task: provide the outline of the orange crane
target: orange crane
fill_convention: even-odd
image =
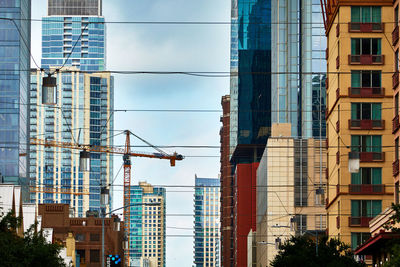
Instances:
[[[123,149],[115,147],[99,146],[85,145],[66,142],[43,139],[31,138],[30,145],[39,145],[47,147],[57,147],[81,150],[88,152],[96,152],[123,155],[124,177],[124,214],[123,212],[124,220],[124,230],[128,238],[129,243],[130,226],[129,222],[130,218],[130,208],[128,207],[130,204],[130,192],[131,170],[131,162],[130,157],[140,157],[151,158],[166,159],[170,160],[170,165],[175,167],[175,161],[184,159],[182,155],[176,153],[176,152],[170,155],[136,135],[126,129],[125,134],[126,136],[125,145]],[[158,153],[134,152],[131,151],[130,139],[130,135],[134,136],[151,147],[158,151]],[[129,262],[129,246],[124,252],[125,262]]]

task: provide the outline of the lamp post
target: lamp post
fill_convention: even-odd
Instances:
[[[104,267],[105,265],[105,252],[104,239],[105,241],[104,232],[105,232],[104,227],[104,220],[106,216],[111,214],[119,210],[127,208],[132,206],[141,205],[156,206],[161,204],[161,202],[156,202],[152,203],[133,203],[110,211],[106,213],[107,212],[102,212],[101,221],[102,219],[102,253],[101,266]],[[101,192],[101,199],[107,199],[107,205],[109,197],[108,199],[109,190],[104,187],[102,187]],[[124,244],[124,250],[129,248],[129,236],[124,236],[124,241],[123,246]],[[116,222],[117,221],[115,219],[114,222]],[[123,223],[127,223],[129,222],[125,222]]]
[[[48,74],[48,77],[43,77],[42,86],[42,104],[47,105],[53,105],[57,104],[57,83],[56,78],[51,76],[51,74]]]

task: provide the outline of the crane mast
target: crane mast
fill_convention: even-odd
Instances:
[[[125,131],[126,135],[125,148],[125,154],[123,155],[124,173],[124,202],[123,204],[125,208],[124,209],[124,214],[123,212],[124,220],[124,231],[128,240],[128,246],[124,251],[124,256],[125,262],[129,264],[129,251],[130,229],[130,207],[127,206],[130,205],[130,191],[131,171],[130,148],[130,138],[129,131]]]

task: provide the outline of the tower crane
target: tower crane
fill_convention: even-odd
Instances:
[[[106,146],[98,146],[78,144],[67,142],[43,139],[33,138],[30,139],[30,145],[38,145],[48,147],[57,147],[80,150],[83,151],[86,156],[88,152],[96,152],[114,154],[118,154],[123,156],[124,176],[124,184],[123,188],[124,194],[124,200],[123,204],[125,208],[123,213],[124,221],[124,229],[129,241],[130,227],[129,221],[130,219],[130,208],[128,207],[130,204],[130,192],[131,170],[131,157],[140,157],[149,158],[166,159],[170,160],[170,165],[175,166],[176,161],[184,158],[182,155],[175,152],[172,155],[168,154],[145,140],[134,134],[130,130],[125,130],[124,132],[126,136],[125,141],[125,145],[123,149],[122,148]],[[134,136],[156,150],[159,153],[135,152],[131,152],[130,135]],[[129,245],[128,248],[124,250],[124,254],[125,262],[129,262]],[[82,157],[82,151],[80,156]]]

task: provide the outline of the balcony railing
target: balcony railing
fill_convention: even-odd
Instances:
[[[369,227],[369,222],[374,218],[372,217],[349,217],[349,226],[352,227]]]
[[[340,90],[341,89],[337,88],[336,93],[336,99],[338,100],[340,97]]]
[[[384,95],[384,88],[380,87],[349,87],[349,96],[352,97],[383,97]]]
[[[340,163],[340,154],[338,150],[336,153],[336,164],[339,165]]]
[[[399,29],[398,24],[394,29],[392,33],[392,44],[394,47],[397,43],[399,39]]]
[[[397,176],[399,173],[399,159],[395,160],[392,164],[393,172],[393,176]]]
[[[370,65],[379,65],[384,64],[384,55],[372,55],[367,54],[363,55],[349,55],[348,57],[349,63],[347,64]]]
[[[349,187],[349,193],[352,194],[384,194],[385,192],[385,185],[381,184],[350,184]]]
[[[373,129],[377,130],[381,130],[385,128],[384,122],[386,122],[383,120],[349,120],[349,129],[356,130],[369,130]]]
[[[339,229],[340,227],[340,216],[337,216],[336,219],[336,228]]]
[[[355,22],[351,22],[349,23],[348,24],[348,31],[351,32],[360,32],[362,33],[375,32],[379,33],[384,31],[384,24],[382,23],[367,23]]]
[[[336,132],[339,132],[340,130],[340,123],[339,119],[336,123]]]
[[[338,69],[340,65],[340,58],[341,57],[337,56],[336,61],[336,69]]]
[[[397,71],[396,70],[392,76],[392,84],[393,90],[395,90],[399,84],[399,72]]]
[[[385,161],[385,152],[359,152],[360,162],[381,162]],[[356,152],[349,152],[349,154],[352,153],[358,153]]]
[[[392,133],[394,134],[398,130],[400,126],[399,120],[399,116],[398,114],[393,118],[392,123]]]

